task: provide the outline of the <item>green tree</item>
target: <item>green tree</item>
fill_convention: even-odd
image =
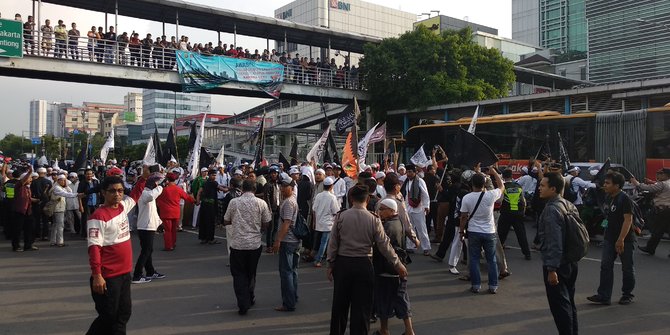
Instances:
[[[369,44],[365,46],[365,56],[361,62],[361,73],[371,98],[370,106],[377,120],[384,119],[387,111],[404,108],[411,109],[421,109],[435,105],[504,97],[508,94],[511,85],[514,81],[513,63],[502,56],[499,50],[486,48],[478,45],[472,40],[472,31],[468,28],[458,31],[446,31],[441,34],[437,34],[420,25],[413,31],[408,32],[397,38],[384,39],[380,44]]]
[[[36,147],[31,144],[31,140],[12,134],[7,134],[0,142],[0,149],[6,157],[19,157],[20,154],[33,151]]]

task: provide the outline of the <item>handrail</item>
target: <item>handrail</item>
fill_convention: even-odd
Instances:
[[[58,58],[63,58],[76,61],[102,63],[112,65],[132,67],[139,67],[167,71],[177,71],[175,51],[179,50],[171,42],[162,46],[154,41],[148,45],[141,40],[139,45],[121,40],[110,40],[93,38],[86,36],[68,36],[64,39],[58,38],[54,32],[43,32],[39,30],[24,30],[24,55],[28,56]],[[271,62],[283,64],[285,68],[283,82],[304,85],[353,89],[364,89],[361,83],[358,69],[350,70],[342,66],[332,68],[330,64],[321,67],[307,64],[284,64],[277,61],[269,61]],[[263,62],[262,55],[259,54],[253,58],[243,58]],[[209,53],[202,53],[208,56],[217,57],[230,57],[225,55],[217,55]]]

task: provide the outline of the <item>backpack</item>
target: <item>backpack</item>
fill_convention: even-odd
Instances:
[[[577,262],[587,255],[590,240],[588,232],[575,207],[571,204],[562,203],[563,206],[556,206],[563,215],[565,223],[563,248],[562,263]]]
[[[573,176],[574,177],[570,178],[564,190],[563,198],[573,203],[577,200],[578,196],[578,193],[574,189],[572,186],[572,181],[573,181],[575,177]]]
[[[623,197],[627,197],[631,203],[632,219],[632,223],[631,230],[638,236],[640,236],[642,231],[645,227],[646,223],[644,218],[643,213],[639,205],[625,193],[621,191],[621,195],[617,199],[617,206],[622,206]]]
[[[302,240],[308,237],[310,233],[310,229],[304,217],[298,212],[297,215],[296,221],[292,227],[292,231],[295,237]]]
[[[46,192],[48,197],[48,201],[45,204],[42,210],[45,216],[50,217],[54,215],[56,205],[60,202],[61,197],[55,196],[53,194],[53,187],[52,187],[47,191]]]

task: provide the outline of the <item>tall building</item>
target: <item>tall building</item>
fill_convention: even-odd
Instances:
[[[670,1],[641,0],[633,1],[620,1],[590,0],[586,2],[587,10],[589,41],[589,79],[599,83],[667,77],[670,72]]]
[[[154,132],[154,128],[157,128],[161,139],[166,139],[169,129],[174,123],[176,118],[210,112],[211,98],[209,95],[194,94],[189,94],[149,89],[145,89],[142,93],[142,134],[144,138],[149,138]]]
[[[513,28],[512,39],[532,44],[538,44],[542,47],[557,51],[557,63],[566,62],[586,58],[587,44],[586,0],[512,0],[512,7]]]
[[[111,132],[112,128],[116,125],[121,123],[122,117],[125,110],[125,106],[120,104],[99,103],[93,102],[84,102],[84,109],[86,114],[90,115],[89,118],[90,122],[96,122],[96,119],[92,118],[92,115],[97,113],[98,117],[97,121],[96,132],[100,132],[103,136],[107,137]]]
[[[40,137],[47,134],[47,106],[48,104],[46,100],[34,100],[30,102],[29,123],[29,127],[30,137]]]
[[[412,29],[412,25],[416,20],[416,14],[358,0],[339,1],[335,0],[297,0],[275,10],[275,17],[279,19],[316,26],[329,28],[336,31],[358,33],[382,38],[395,37]],[[344,61],[344,55],[335,50],[322,49],[322,48],[297,45],[289,41],[287,49],[282,41],[277,44],[278,51],[286,51],[293,54],[298,53],[302,57],[319,58],[328,60],[334,57],[338,65],[342,65]],[[351,64],[358,64],[359,55],[351,54]]]
[[[122,119],[123,122],[142,122],[143,108],[143,97],[142,93],[129,93],[124,96],[124,108]]]

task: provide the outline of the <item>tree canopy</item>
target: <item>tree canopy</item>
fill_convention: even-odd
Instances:
[[[402,109],[420,109],[435,105],[504,97],[508,94],[511,85],[515,80],[512,62],[502,56],[499,50],[479,46],[472,40],[472,31],[468,28],[458,31],[446,31],[441,34],[437,34],[420,25],[414,30],[406,33],[397,38],[384,39],[380,44],[369,44],[365,46],[365,55],[360,64],[362,74],[371,97],[370,105],[378,120],[389,110]]]

